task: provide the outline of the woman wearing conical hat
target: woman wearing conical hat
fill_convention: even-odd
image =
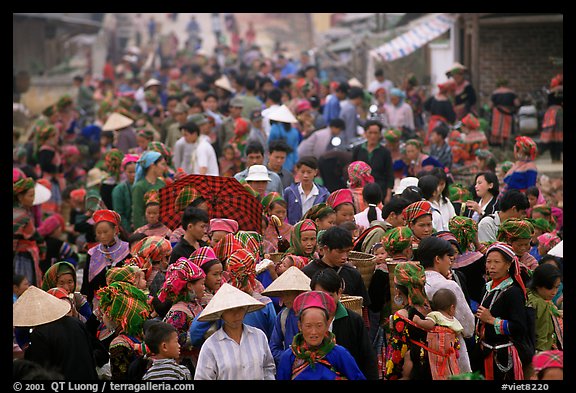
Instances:
[[[276,368],[266,335],[259,329],[243,323],[244,316],[248,313],[264,308],[264,304],[242,291],[229,284],[223,284],[203,311],[198,320],[204,322],[222,320],[222,326],[204,342],[201,349],[194,377],[195,380],[274,380]]]

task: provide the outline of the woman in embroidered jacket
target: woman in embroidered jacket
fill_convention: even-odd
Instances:
[[[529,364],[534,353],[529,344],[528,333],[528,317],[525,305],[527,300],[525,286],[520,274],[519,262],[512,248],[505,243],[495,242],[486,251],[486,269],[490,280],[486,285],[483,296],[476,314],[476,334],[478,338],[478,343],[470,355],[472,369],[481,371],[486,380],[519,380],[524,379],[523,367]]]
[[[193,263],[190,259],[200,260],[211,250],[209,247],[203,247],[198,249],[188,258],[181,257],[174,263],[169,266],[166,272],[166,280],[158,295],[158,299],[163,303],[166,299],[170,299],[173,305],[164,318],[164,322],[168,323],[175,327],[178,331],[179,342],[181,347],[180,356],[177,363],[187,366],[193,374],[196,366],[199,353],[199,348],[193,348],[188,337],[188,330],[194,318],[200,314],[203,308],[200,303],[202,297],[205,289],[204,283],[206,275],[204,271],[199,267],[199,263]]]

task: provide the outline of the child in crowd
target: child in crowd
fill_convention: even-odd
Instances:
[[[164,322],[158,322],[148,328],[145,335],[145,343],[152,352],[152,366],[147,370],[142,379],[145,380],[192,380],[191,374],[187,367],[177,363],[180,353],[180,347],[177,330],[174,326]]]
[[[415,314],[412,321],[422,328],[428,330],[427,340],[429,345],[432,350],[428,351],[432,376],[434,380],[443,380],[452,375],[456,375],[460,373],[457,357],[459,346],[459,341],[463,339],[462,335],[463,327],[455,317],[457,299],[454,293],[450,290],[445,288],[441,288],[432,296],[432,307],[434,311],[429,312],[424,320]]]
[[[235,145],[228,144],[224,146],[222,156],[218,159],[219,163],[219,167],[220,175],[226,177],[232,177],[238,172],[242,171],[242,164],[240,151],[236,147]]]
[[[324,186],[316,184],[314,180],[318,173],[318,160],[314,157],[306,156],[301,158],[295,165],[297,173],[296,177],[301,181],[298,183],[294,183],[284,190],[283,196],[287,204],[287,214],[288,222],[292,225],[296,224],[313,206],[327,201],[330,192]]]
[[[150,190],[144,195],[145,203],[145,215],[147,224],[135,230],[135,233],[143,233],[147,236],[160,236],[169,239],[171,235],[172,231],[159,220],[160,216],[160,205],[159,194],[157,190]]]
[[[354,207],[352,190],[348,189],[338,189],[330,194],[326,201],[327,204],[333,208],[336,213],[335,225],[339,225],[347,221],[354,222],[354,216],[356,212]]]

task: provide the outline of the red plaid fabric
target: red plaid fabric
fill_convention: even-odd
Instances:
[[[228,232],[214,247],[214,251],[218,259],[224,264],[232,253],[234,253],[236,250],[244,248],[243,244],[234,236],[236,235]]]
[[[405,220],[407,224],[411,223],[418,218],[423,215],[432,214],[432,209],[431,204],[427,201],[419,201],[413,203],[409,205],[404,209],[402,213]]]
[[[248,193],[245,189],[235,178],[229,177],[198,175],[187,175],[160,190],[160,211],[161,221],[173,231],[180,225],[182,213],[175,208],[175,201],[181,189],[186,186],[192,186],[208,201],[208,213],[210,217],[229,218],[237,221],[241,230],[261,232],[262,205],[256,198]]]

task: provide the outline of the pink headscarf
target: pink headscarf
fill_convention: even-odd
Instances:
[[[132,162],[136,163],[140,157],[138,156],[140,155],[129,154],[125,154],[121,164],[121,171],[124,171],[127,164]]]

